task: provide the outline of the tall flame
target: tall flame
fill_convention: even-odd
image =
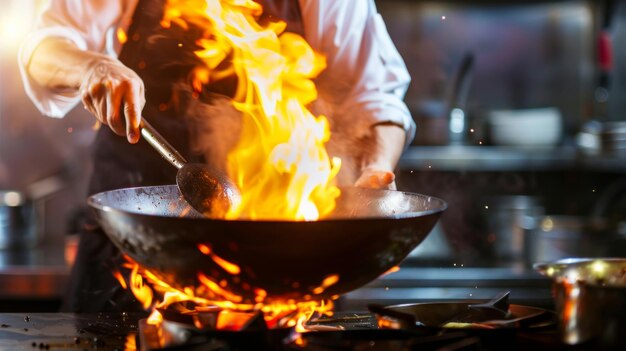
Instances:
[[[205,85],[236,76],[238,84],[232,100],[233,106],[243,115],[240,141],[228,155],[227,173],[237,183],[243,199],[228,211],[226,218],[304,220],[315,220],[331,212],[340,193],[334,182],[341,163],[339,159],[329,157],[325,145],[330,137],[328,120],[323,116],[314,116],[307,107],[318,97],[313,79],[326,67],[325,57],[313,51],[301,36],[285,32],[285,22],[272,22],[262,25],[258,23],[263,9],[259,4],[251,0],[167,0],[161,24],[165,29],[175,25],[186,30],[192,28],[203,33],[196,43],[201,48],[194,53],[203,63],[191,71],[192,85],[197,97]],[[314,313],[332,314],[332,300],[320,300],[315,298],[340,280],[339,275],[329,275],[301,301],[269,299],[265,290],[250,285],[245,290],[254,292],[254,301],[249,301],[234,293],[226,280],[218,281],[198,271],[197,285],[182,289],[171,286],[127,257],[128,263],[124,266],[130,276],[125,280],[119,272],[113,272],[122,285],[129,288],[146,309],[154,308],[148,322],[158,324],[163,319],[157,310],[178,302],[190,302],[202,306],[216,306],[233,312],[262,311],[269,327],[301,324]],[[215,254],[209,244],[200,244],[197,248],[230,275],[238,276],[242,269],[234,262],[230,262]]]
[[[241,139],[228,156],[227,173],[237,183],[243,199],[229,210],[227,218],[306,220],[315,220],[331,212],[340,190],[332,183],[341,165],[339,158],[330,158],[324,146],[330,136],[328,121],[324,116],[314,116],[307,106],[317,98],[317,90],[312,80],[326,67],[325,58],[314,51],[301,36],[285,32],[285,22],[272,22],[261,26],[257,21],[262,12],[261,5],[251,0],[168,0],[161,24],[167,28],[175,24],[183,28],[193,25],[204,30],[204,35],[196,43],[203,48],[195,53],[205,64],[193,70],[193,88],[199,92],[204,85],[235,74],[239,82],[232,103],[243,115]]]

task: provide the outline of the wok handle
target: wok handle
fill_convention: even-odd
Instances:
[[[178,169],[182,168],[187,162],[183,156],[159,133],[154,128],[145,118],[142,118],[141,125],[141,134],[148,143],[166,160]]]

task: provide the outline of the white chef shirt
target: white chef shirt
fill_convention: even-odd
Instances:
[[[323,113],[333,121],[346,125],[355,136],[367,135],[371,126],[378,123],[390,122],[403,127],[407,133],[406,144],[410,143],[416,127],[403,100],[410,78],[403,61],[391,40],[381,17],[376,10],[373,0],[299,0],[303,19],[304,36],[313,49],[325,55],[327,59],[327,67],[316,81],[320,96],[315,105],[315,113]],[[29,77],[25,69],[34,50],[41,41],[49,37],[60,37],[72,41],[79,49],[96,51],[116,58],[122,48],[116,35],[118,28],[127,31],[138,0],[52,0],[38,21],[35,30],[24,42],[19,53],[19,66],[27,94],[42,113],[52,117],[62,117],[80,102],[80,94],[62,95],[56,94],[40,86]]]

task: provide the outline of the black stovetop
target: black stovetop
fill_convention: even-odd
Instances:
[[[39,349],[52,350],[131,350],[135,342],[137,330],[137,322],[143,315],[121,313],[81,314],[55,313],[0,313],[0,350],[35,350]]]
[[[410,331],[377,329],[375,316],[366,313],[344,313],[337,316],[353,316],[345,326],[347,330],[341,331],[314,331],[300,335],[283,331],[217,333],[206,337],[192,345],[167,349],[174,350],[359,350],[428,350],[441,348],[451,350],[581,350],[594,349],[589,347],[569,347],[560,343],[555,328],[549,328],[537,331],[523,332],[512,330],[489,331],[481,332],[458,330],[416,330]],[[48,313],[0,313],[0,350],[129,350],[142,350],[138,335],[140,322],[146,315],[119,313],[82,314]]]

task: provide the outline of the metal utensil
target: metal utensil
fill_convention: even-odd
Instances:
[[[169,162],[178,169],[176,177],[176,182],[179,189],[184,198],[195,210],[204,215],[211,218],[223,218],[225,214],[232,204],[239,201],[240,194],[235,184],[231,182],[227,175],[220,171],[205,164],[188,163],[180,153],[160,134],[144,119],[142,119],[141,129],[141,133],[145,140]]]
[[[456,325],[448,324],[447,322],[467,311],[470,305],[476,305],[477,300],[461,300],[463,301],[415,303],[386,306],[382,307],[368,304],[368,309],[376,315],[379,327],[395,329],[418,329],[422,327],[451,329],[460,328],[467,330],[496,329],[542,328],[546,326],[554,325],[554,315],[547,310],[535,307],[512,304],[508,306],[508,312],[506,316],[493,319],[484,319],[464,322]]]
[[[571,258],[551,262],[534,264],[534,268],[540,273],[552,279],[556,311],[559,321],[559,327],[562,339],[566,344],[575,345],[595,341],[599,343],[600,349],[626,349],[626,340],[623,336],[623,332],[626,328],[626,258]]]
[[[461,323],[478,323],[489,320],[497,320],[506,318],[509,313],[509,299],[510,291],[502,292],[487,302],[486,303],[472,304],[468,305],[466,310],[462,311],[443,323],[442,326],[452,322]]]
[[[465,110],[467,97],[471,83],[473,66],[474,66],[474,54],[468,51],[463,57],[459,68],[453,82],[449,103],[449,111],[448,115],[449,119],[449,143],[455,145],[462,144],[466,141],[468,126],[468,121]]]
[[[381,305],[375,304],[369,304],[367,307],[369,311],[370,311],[380,316],[390,317],[398,321],[401,329],[410,329],[414,327],[421,327],[425,326],[425,324],[417,320],[416,316],[412,314],[401,311],[394,310]]]

